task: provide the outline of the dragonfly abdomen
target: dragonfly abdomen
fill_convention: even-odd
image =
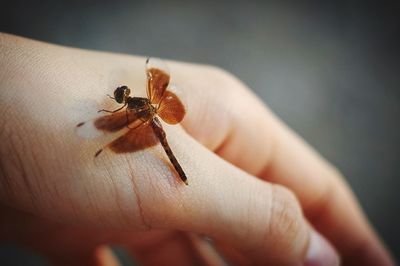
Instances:
[[[166,138],[166,135],[164,131],[158,118],[154,117],[151,123],[153,129],[168,157],[171,163],[172,164],[182,180],[187,186],[189,184],[188,183],[186,175],[176,158],[171,149]]]

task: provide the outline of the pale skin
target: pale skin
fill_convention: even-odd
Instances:
[[[167,61],[172,81],[183,89],[187,113],[181,125],[171,126],[163,123],[171,148],[188,176],[189,186],[184,185],[174,171],[160,146],[129,154],[103,154],[94,160],[94,152],[106,142],[99,140],[85,140],[75,135],[74,128],[77,123],[95,117],[99,109],[112,109],[116,105],[107,97],[117,86],[128,85],[134,94],[145,95],[144,58],[61,47],[0,33],[0,94],[1,128],[0,201],[2,214],[0,220],[0,239],[19,243],[37,250],[56,265],[118,265],[118,261],[107,246],[113,243],[126,247],[142,265],[223,265],[221,258],[233,265],[337,265],[340,256],[343,265],[394,265],[392,259],[365,217],[354,196],[341,174],[276,117],[246,86],[230,74],[216,67]],[[199,235],[211,237],[216,252]]]

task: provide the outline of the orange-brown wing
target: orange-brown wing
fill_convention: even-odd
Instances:
[[[116,153],[135,152],[155,145],[158,143],[158,139],[154,133],[153,130],[148,122],[144,122],[135,128],[130,129],[124,134],[113,141],[105,147],[108,148]]]
[[[151,102],[152,103],[157,105],[161,102],[162,97],[168,86],[170,80],[170,76],[168,70],[162,60],[157,58],[148,58],[146,62],[147,87],[147,95]]]
[[[185,108],[180,99],[172,92],[168,90],[164,93],[164,95],[157,111],[157,113],[166,123],[171,124],[176,124],[183,120],[185,113],[186,113]]]

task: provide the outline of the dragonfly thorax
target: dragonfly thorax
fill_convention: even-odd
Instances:
[[[127,104],[129,109],[149,109],[149,106],[151,106],[149,99],[140,97],[129,97],[127,100]]]
[[[149,118],[154,116],[156,113],[156,108],[153,106],[148,98],[136,97],[129,97],[127,100],[127,109],[134,112],[139,116],[141,117],[145,117]]]

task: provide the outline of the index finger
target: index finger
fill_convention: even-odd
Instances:
[[[175,77],[180,85],[188,90],[187,104],[189,108],[189,113],[183,124],[186,130],[198,140],[225,159],[252,174],[269,181],[283,185],[291,189],[297,196],[309,221],[333,243],[340,253],[344,264],[369,265],[393,265],[390,256],[362,212],[353,194],[339,172],[327,162],[299,137],[266,108],[262,102],[255,96],[239,81],[224,71],[216,68],[210,68],[200,67],[202,71],[197,73],[184,65],[175,64]]]

